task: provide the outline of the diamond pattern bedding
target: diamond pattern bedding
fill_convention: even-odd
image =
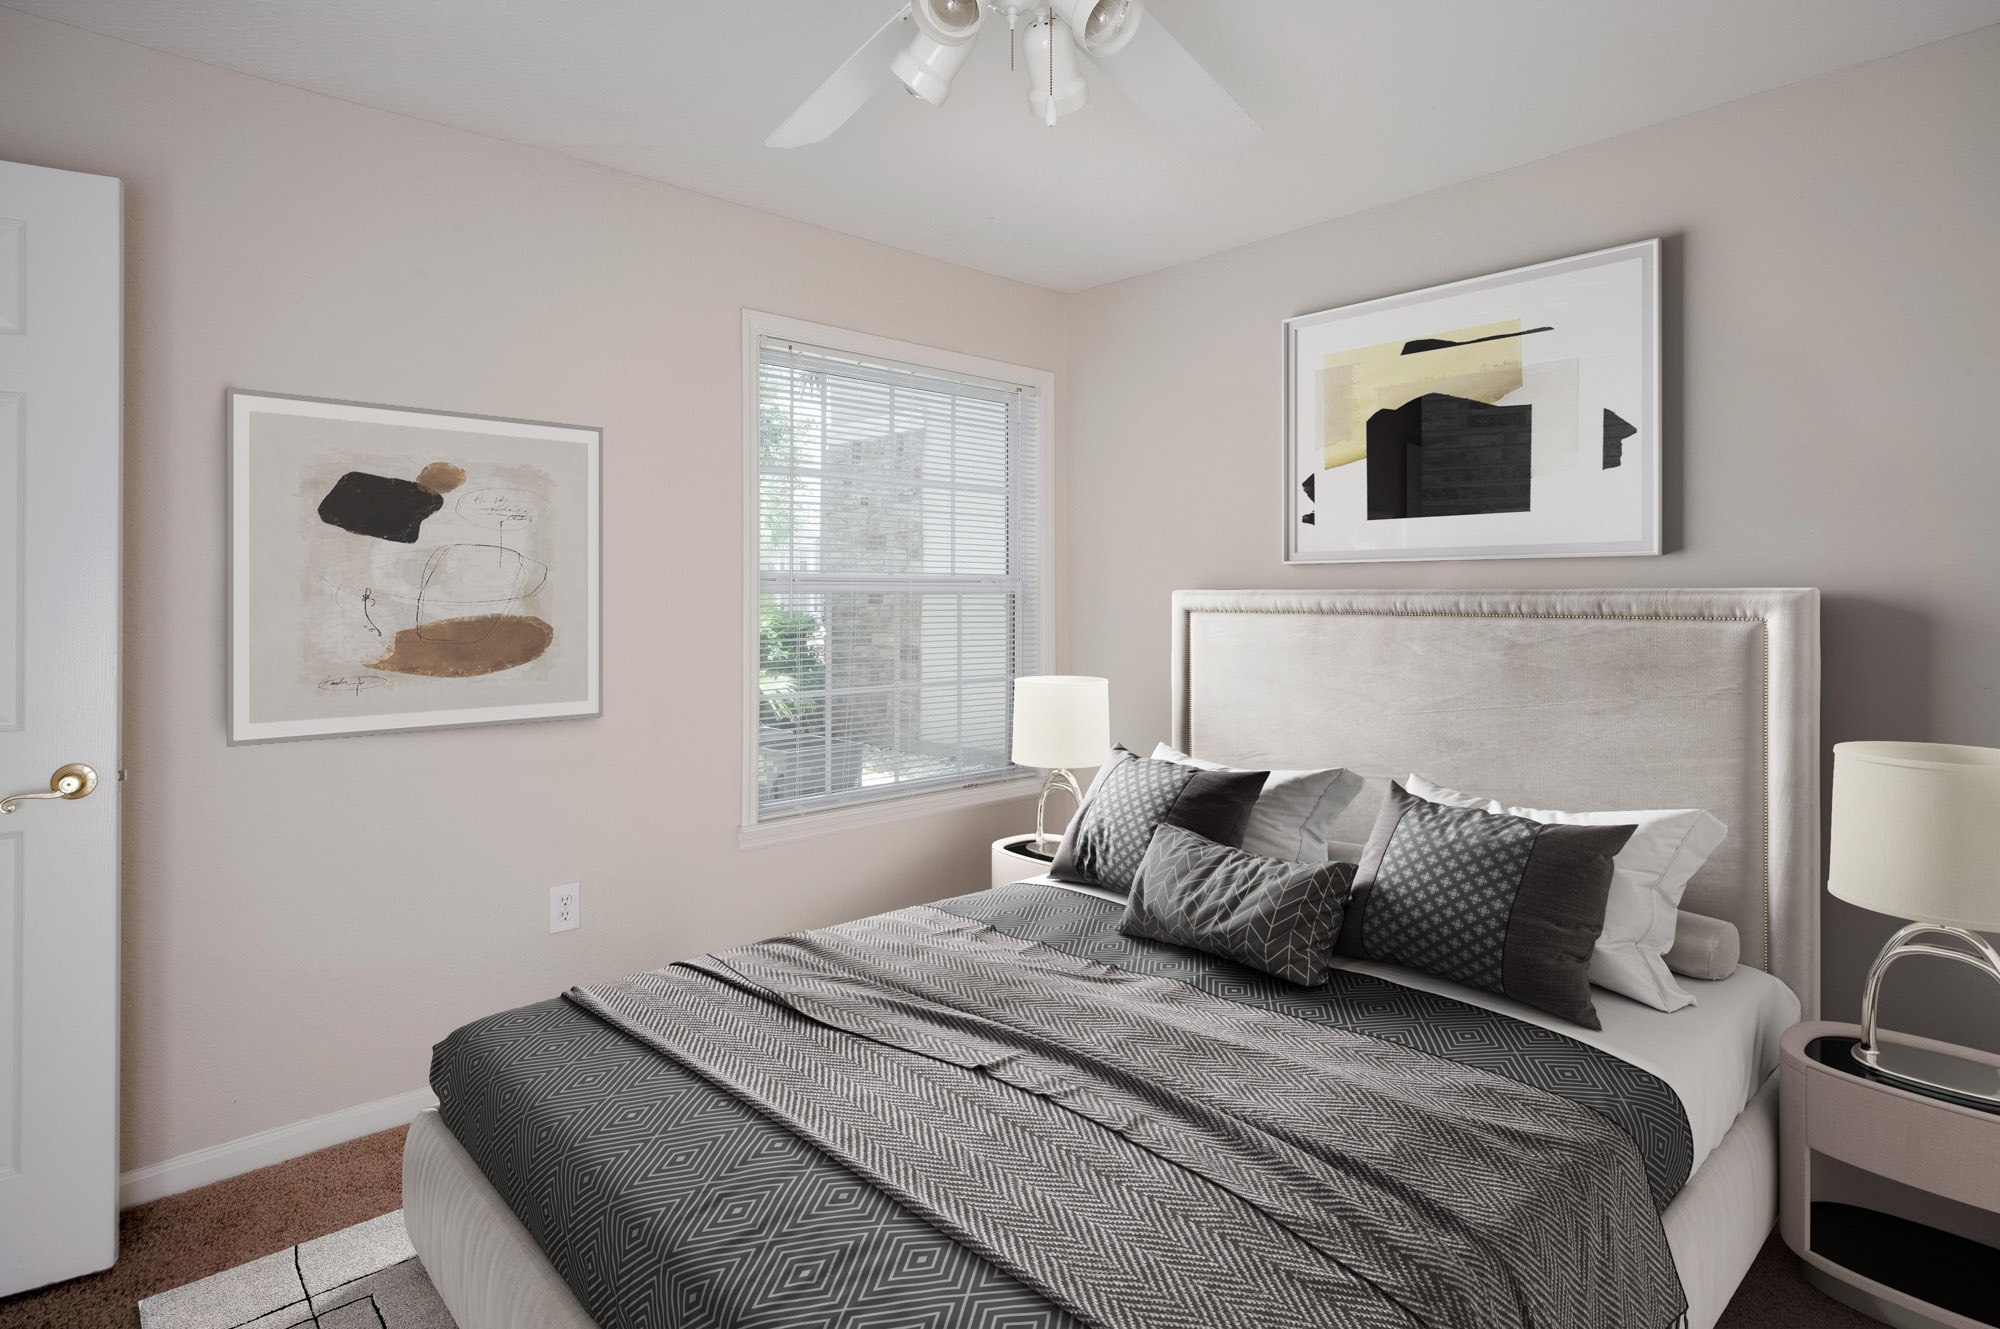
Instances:
[[[1665,1081],[1605,1051],[1549,1029],[1450,998],[1347,970],[1335,970],[1321,988],[1302,989],[1230,960],[1127,936],[1117,930],[1124,905],[1058,888],[1019,883],[937,903],[936,908],[985,922],[1009,935],[1141,973],[1174,978],[1218,995],[1318,1023],[1335,1025],[1524,1083],[1602,1114],[1635,1142],[1645,1163],[1656,1209],[1664,1210],[1689,1178],[1694,1156],[1693,1134],[1680,1099]]]
[[[432,1071],[445,1121],[605,1329],[639,1324],[770,1326],[1065,1326],[1084,1323],[1020,1278],[922,1216],[912,1194],[892,1200],[878,1176],[869,1181],[743,1098],[612,1027],[561,1003],[545,1003],[471,1024],[439,1044]],[[1044,887],[1016,886],[945,902],[937,908],[1063,955],[1091,955],[1142,976],[1177,978],[1211,1000],[1354,1031],[1427,1065],[1438,1054],[1462,1067],[1554,1092],[1609,1119],[1636,1143],[1652,1200],[1661,1206],[1686,1176],[1686,1124],[1668,1090],[1622,1062],[1547,1031],[1379,980],[1340,972],[1326,988],[1305,992],[1231,962],[1120,935],[1118,905]],[[1371,1324],[1379,1320],[1339,1311],[1321,1322]],[[1643,1111],[1606,1111],[1637,1089]],[[1065,1129],[1082,1119],[1064,1111]]]

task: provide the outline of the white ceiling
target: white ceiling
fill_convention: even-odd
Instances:
[[[831,141],[790,152],[764,148],[762,139],[893,11],[897,0],[4,0],[15,8],[278,82],[610,165],[795,218],[1064,291],[1116,280],[1450,184],[2000,21],[2000,0],[1146,0],[1149,8],[1265,128],[1260,142],[1226,159],[1188,158],[1097,77],[1088,107],[1048,130],[1026,111],[1026,74],[1010,74],[1004,21],[990,26],[941,111],[905,95],[884,73],[884,90]]]

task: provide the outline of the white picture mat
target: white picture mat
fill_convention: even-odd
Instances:
[[[230,597],[229,692],[230,742],[236,743],[589,716],[601,714],[601,431],[592,428],[233,390],[228,395],[230,490]],[[395,427],[577,446],[582,452],[584,525],[582,586],[583,660],[582,695],[558,701],[448,707],[284,720],[255,719],[251,708],[255,516],[253,459],[255,414]]]
[[[1659,240],[1651,240],[1297,317],[1286,321],[1285,562],[1319,562],[1657,554],[1662,553]],[[1366,462],[1324,470],[1322,405],[1317,367],[1329,353],[1516,319],[1526,328],[1549,324],[1553,330],[1522,339],[1524,368],[1576,360],[1580,466],[1534,478],[1531,511],[1370,521],[1366,519]],[[1590,463],[1600,455],[1601,437],[1591,426],[1607,405],[1636,428],[1619,467],[1603,470]],[[1315,498],[1306,499],[1300,484],[1315,475]],[[1306,510],[1319,514],[1313,526],[1299,520]]]

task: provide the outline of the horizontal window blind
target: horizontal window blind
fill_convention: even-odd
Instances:
[[[1011,774],[1011,680],[1038,671],[1038,395],[1036,389],[768,338],[759,347],[758,806],[759,821],[917,792],[981,783]]]

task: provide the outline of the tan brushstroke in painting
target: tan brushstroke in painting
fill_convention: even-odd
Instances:
[[[1394,409],[1430,392],[1442,392],[1490,404],[1523,387],[1520,340],[1504,335],[1522,331],[1519,318],[1436,334],[1444,340],[1471,341],[1489,336],[1503,339],[1403,355],[1406,339],[1326,355],[1320,372],[1324,465],[1328,469],[1366,458],[1366,422],[1377,410]]]
[[[463,468],[450,463],[439,461],[425,465],[416,478],[415,483],[421,488],[429,492],[442,495],[460,487],[466,482],[467,474]]]
[[[515,668],[537,659],[547,650],[555,635],[551,625],[538,617],[507,614],[488,614],[441,620],[396,632],[387,655],[367,665],[374,670],[444,678],[473,677]]]

